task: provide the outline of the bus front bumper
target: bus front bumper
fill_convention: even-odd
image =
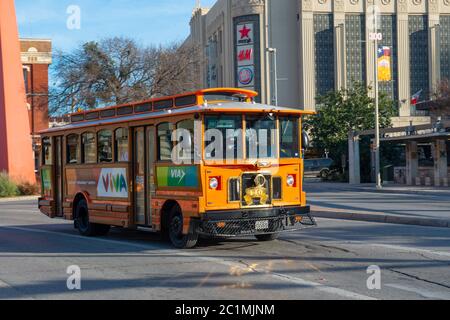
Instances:
[[[222,211],[213,211],[207,212],[199,223],[198,230],[200,234],[209,236],[220,237],[226,237],[243,236],[278,233],[281,232],[298,230],[307,227],[316,226],[316,221],[310,214],[310,206],[302,207],[279,207],[259,209],[249,209]]]

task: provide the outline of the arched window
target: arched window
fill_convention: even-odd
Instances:
[[[98,162],[101,163],[109,163],[113,162],[112,131],[110,130],[103,130],[98,132],[97,140],[97,144]]]
[[[118,162],[128,162],[129,160],[129,146],[128,129],[126,128],[120,128],[115,131],[115,161]]]
[[[78,162],[80,146],[79,137],[77,134],[72,134],[68,136],[67,136],[66,140],[67,150],[66,155],[67,153],[67,163],[70,164],[77,164]]]
[[[158,125],[157,129],[158,137],[158,160],[163,161],[170,161],[171,159],[171,154],[173,146],[171,137],[172,137],[173,125],[174,124],[170,123],[165,122],[167,123],[162,123]]]
[[[83,163],[88,164],[92,164],[97,162],[96,144],[95,141],[95,134],[90,132],[89,132],[82,134],[82,159]]]

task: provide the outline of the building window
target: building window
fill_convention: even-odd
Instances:
[[[322,95],[335,89],[335,77],[334,54],[334,44],[333,21],[333,14],[314,14],[314,27],[315,49],[315,71],[316,95]]]
[[[173,146],[172,142],[172,138],[173,124],[169,123],[162,123],[157,127],[158,139],[158,159],[161,161],[169,161],[172,159],[171,154]]]
[[[128,162],[129,160],[129,146],[128,129],[126,128],[120,128],[115,131],[115,158],[116,162]]]
[[[113,160],[112,135],[112,131],[110,130],[103,130],[99,132],[98,133],[98,140],[97,145],[98,159],[99,163],[111,163]]]
[[[79,139],[78,135],[74,134],[73,135],[69,135],[67,138],[67,163],[70,164],[77,164],[78,162],[78,157],[80,145],[79,143]]]
[[[42,141],[42,161],[43,165],[52,165],[52,149],[51,138],[44,138]]]
[[[409,27],[410,49],[410,81],[411,95],[423,90],[421,97],[421,100],[428,99],[429,93],[429,72],[428,49],[428,29],[427,31],[428,19],[426,15],[411,15],[409,18]]]
[[[87,132],[89,133],[84,133],[82,136],[82,157],[83,163],[88,164],[93,164],[97,162],[96,145],[95,138],[95,134],[93,133]]]
[[[440,53],[441,75],[441,79],[450,79],[450,15],[440,15]]]
[[[346,43],[346,64],[347,86],[350,87],[355,82],[366,83],[366,61],[365,28],[365,16],[353,14],[354,15],[346,15],[345,23]]]
[[[29,68],[27,67],[23,67],[23,72],[24,80],[25,90],[28,95],[29,92],[29,84],[28,80]]]
[[[380,47],[386,46],[391,48],[391,67],[392,81],[388,82],[380,82],[379,85],[380,92],[384,93],[394,101],[398,102],[398,58],[397,51],[398,53],[397,42],[397,30],[396,15],[382,15],[381,18],[381,30],[380,30],[383,35],[383,40],[378,43]]]

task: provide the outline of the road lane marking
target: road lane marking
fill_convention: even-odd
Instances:
[[[408,286],[396,284],[385,284],[384,286],[396,289],[413,293],[417,294],[422,297],[428,299],[433,299],[450,300],[450,295],[449,293],[439,292],[435,292],[427,291],[423,289],[416,288]]]
[[[431,250],[418,248],[412,247],[407,247],[395,245],[383,244],[369,244],[370,246],[383,248],[395,250],[412,252],[416,253],[429,254],[441,256],[450,257],[450,252],[435,251]]]
[[[339,288],[329,286],[319,283],[292,276],[274,272],[267,272],[267,270],[262,269],[252,266],[251,271],[263,276],[269,276],[277,280],[280,280],[312,288],[317,290],[348,299],[369,300],[376,300],[376,298]],[[155,246],[150,244],[146,245],[137,244],[126,241],[122,241],[96,238],[88,238],[76,235],[38,229],[0,225],[0,228],[19,231],[54,235],[85,240],[117,245],[128,246],[136,248],[141,248],[145,250],[164,250],[165,248]],[[180,256],[194,258],[209,262],[234,268],[250,268],[241,262],[239,263],[223,260],[223,258],[219,258],[204,256],[191,252],[176,250],[171,250],[169,254]]]

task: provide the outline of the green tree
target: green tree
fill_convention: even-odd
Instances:
[[[369,130],[375,128],[375,108],[374,99],[369,96],[370,87],[366,87],[364,84],[355,82],[350,88],[337,91],[331,91],[317,98],[317,114],[313,116],[309,116],[305,122],[305,128],[310,134],[315,148],[320,152],[327,150],[330,152],[330,157],[334,159],[337,164],[342,166],[341,159],[343,154],[347,155],[348,151],[348,140],[349,132],[354,131]],[[396,113],[395,103],[384,94],[379,94],[380,124],[382,128],[391,126],[391,119]]]

